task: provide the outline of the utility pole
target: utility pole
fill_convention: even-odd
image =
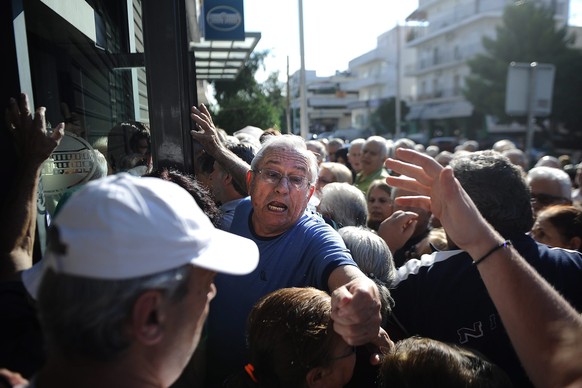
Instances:
[[[307,97],[305,68],[304,47],[303,15],[303,0],[298,0],[299,8],[299,22],[300,44],[300,58],[301,62],[300,75],[300,102],[301,100],[300,109],[300,133],[302,138],[307,139],[309,130],[308,124],[307,109]]]
[[[286,116],[287,130],[287,134],[288,134],[292,133],[291,124],[291,117],[290,88],[290,84],[289,63],[289,56],[287,56],[287,64],[286,71],[287,75],[286,90],[287,97],[286,98]]]
[[[401,132],[401,95],[400,88],[401,90],[400,81],[400,62],[401,50],[400,27],[397,21],[396,28],[396,56],[395,60],[396,66],[396,77],[395,88],[396,86],[395,95],[395,138],[400,138]]]

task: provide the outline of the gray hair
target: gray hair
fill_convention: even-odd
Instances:
[[[311,152],[316,152],[316,157],[319,163],[323,162],[327,157],[327,151],[326,147],[322,142],[315,140],[310,140],[306,142],[306,144],[307,148],[312,147],[316,149],[318,151],[313,151]]]
[[[380,152],[383,158],[388,156],[389,148],[386,139],[380,136],[374,135],[369,137],[368,137],[364,145],[368,143],[372,143],[373,142],[381,145]]]
[[[401,138],[395,141],[394,140],[393,146],[394,150],[395,150],[399,148],[414,149],[416,144],[412,139],[406,138]]]
[[[534,220],[530,197],[530,192],[520,169],[511,163],[508,158],[495,151],[487,150],[456,156],[449,162],[455,176],[473,201],[482,215],[498,232],[507,237],[517,233],[526,233],[531,229]]]
[[[348,150],[354,145],[358,145],[363,146],[366,140],[362,138],[358,138],[351,141],[348,146]]]
[[[95,164],[96,168],[89,180],[94,180],[102,178],[108,175],[108,163],[103,153],[96,149],[92,149],[95,160]]]
[[[331,138],[328,143],[328,147],[331,145],[342,146],[345,144],[344,140],[340,138]]]
[[[511,148],[513,149],[508,149],[503,151],[502,154],[507,157],[512,163],[522,167],[525,171],[527,170],[528,166],[529,163],[528,158],[524,151],[521,150],[517,148]]]
[[[318,208],[319,212],[330,217],[337,223],[343,226],[365,226],[367,218],[367,202],[363,193],[357,188],[347,183],[334,182],[326,185],[322,190],[321,199]]]
[[[552,184],[560,188],[561,197],[571,200],[572,183],[570,178],[568,174],[564,171],[560,169],[554,167],[544,166],[538,166],[529,170],[527,174],[527,180],[528,184],[533,181],[542,180]]]
[[[353,176],[351,171],[348,167],[343,164],[335,162],[322,162],[319,168],[321,170],[326,169],[330,171],[334,177],[335,182],[343,182],[351,184],[353,183]]]
[[[132,279],[116,280],[93,279],[57,273],[50,269],[46,271],[41,282],[38,299],[38,307],[41,324],[49,353],[62,355],[67,358],[84,357],[100,361],[109,361],[118,356],[130,346],[131,340],[123,327],[131,317],[134,303],[143,292],[154,289],[162,291],[167,301],[172,305],[187,296],[189,279],[192,274],[192,266],[188,264],[164,272]]]
[[[318,165],[316,156],[312,152],[308,150],[305,141],[300,136],[288,134],[286,134],[279,136],[270,136],[263,144],[255,156],[251,164],[251,168],[253,171],[258,169],[268,152],[274,149],[292,150],[304,156],[308,163],[308,178],[311,185],[316,183],[318,175]]]
[[[339,233],[350,252],[354,260],[362,272],[374,281],[379,290],[381,305],[382,325],[384,326],[387,321],[394,303],[390,293],[389,289],[392,288],[396,278],[396,271],[395,266],[391,252],[386,243],[382,238],[372,231],[366,228],[349,226],[339,229]]]
[[[350,226],[339,229],[339,233],[350,251],[354,260],[362,272],[369,277],[378,279],[391,288],[396,278],[396,270],[392,254],[384,239],[369,229],[361,227]]]

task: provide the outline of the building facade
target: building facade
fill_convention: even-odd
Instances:
[[[314,70],[305,71],[307,114],[307,119],[310,133],[316,135],[343,129],[347,129],[351,127],[352,118],[349,106],[358,99],[358,91],[350,87],[350,82],[353,77],[347,72],[337,72],[334,76],[322,77],[317,76]],[[296,71],[289,79],[291,122],[292,133],[300,134],[301,93],[300,82],[300,71]]]
[[[417,50],[417,59],[406,66],[405,75],[416,78],[417,95],[410,103],[410,111],[406,118],[420,132],[426,133],[429,137],[438,136],[461,136],[475,139],[483,136],[486,129],[484,123],[477,121],[473,114],[473,107],[463,96],[464,81],[471,71],[465,62],[476,54],[484,52],[482,38],[486,36],[495,39],[496,27],[501,24],[503,11],[506,6],[516,2],[512,0],[419,0],[419,7],[409,16],[407,20],[426,24],[426,28],[415,32],[407,37],[406,47]],[[570,0],[538,0],[540,4],[554,7],[557,23],[567,24]]]
[[[409,26],[397,26],[377,37],[377,44],[376,48],[350,61],[348,72],[354,78],[349,83],[348,88],[358,91],[358,101],[353,103],[349,106],[352,116],[352,124],[353,128],[368,129],[371,125],[371,114],[385,101],[392,98],[404,105],[416,99],[416,80],[405,73],[405,64],[416,62],[416,50],[405,47],[406,37],[425,27],[421,26]],[[401,122],[405,118],[401,117]]]

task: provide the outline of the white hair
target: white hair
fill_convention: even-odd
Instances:
[[[533,168],[528,171],[527,176],[527,180],[528,186],[533,180],[537,181],[542,180],[556,184],[560,187],[561,196],[565,198],[571,199],[572,183],[570,178],[568,174],[564,171],[553,167],[543,166],[539,166]]]

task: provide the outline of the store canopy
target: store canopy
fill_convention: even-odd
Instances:
[[[226,41],[222,40],[210,41],[190,42],[190,51],[194,52],[196,69],[196,76],[197,80],[205,80],[209,81],[220,80],[234,80],[250,56],[261,37],[261,32],[245,32],[245,41]]]

